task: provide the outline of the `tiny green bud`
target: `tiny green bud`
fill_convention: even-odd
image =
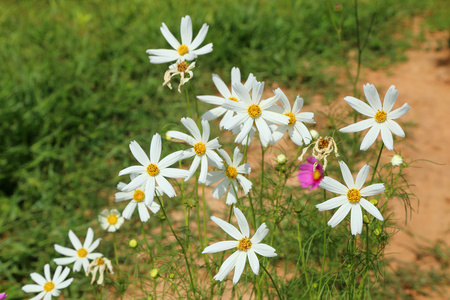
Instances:
[[[377,228],[374,230],[374,234],[377,236],[379,236],[381,233],[382,232],[381,229]]]
[[[185,202],[185,206],[188,208],[192,208],[196,207],[197,203],[196,200],[191,198],[192,199],[187,199]]]
[[[156,269],[151,270],[150,275],[151,278],[155,278],[159,276],[159,270],[155,268]]]
[[[173,273],[172,272],[169,276],[170,279],[174,279],[175,278],[175,274]]]
[[[369,201],[371,202],[370,203],[374,205],[375,206],[377,206],[379,202],[378,203],[378,199],[373,199]]]
[[[364,215],[363,217],[363,221],[365,224],[369,224],[370,222],[370,221],[367,215]]]
[[[137,243],[136,239],[133,239],[129,241],[129,245],[131,248],[135,248],[136,247],[138,243]]]
[[[301,206],[296,206],[295,205],[294,210],[296,213],[301,213],[303,209],[303,207]]]
[[[313,285],[313,288],[317,288],[318,286],[317,282],[316,284],[315,282]]]

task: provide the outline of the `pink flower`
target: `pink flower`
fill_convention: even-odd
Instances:
[[[317,163],[316,169],[314,171],[314,164],[318,161],[313,157],[309,157],[306,163],[301,164],[299,168],[298,179],[301,184],[301,187],[304,188],[310,187],[310,191],[311,190],[318,188],[320,183],[323,178],[323,168],[321,164]]]
[[[8,298],[8,294],[7,294],[3,292],[4,293],[0,293],[0,300],[2,300],[6,299],[7,296]]]

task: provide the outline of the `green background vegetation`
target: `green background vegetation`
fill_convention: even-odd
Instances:
[[[325,1],[251,1],[247,0],[197,1],[5,1],[0,2],[0,117],[0,286],[11,294],[10,299],[23,299],[20,288],[23,284],[30,283],[29,273],[42,271],[44,265],[57,255],[52,244],[68,245],[67,233],[70,228],[83,238],[88,226],[97,226],[97,214],[112,203],[120,169],[135,163],[128,149],[129,140],[136,140],[147,150],[152,135],[158,131],[162,134],[186,114],[183,95],[161,86],[167,65],[151,65],[145,52],[148,48],[170,48],[158,29],[163,21],[178,39],[180,18],[188,14],[193,18],[194,36],[204,22],[210,25],[205,43],[213,42],[215,51],[198,59],[194,80],[198,94],[213,94],[215,90],[211,80],[211,73],[217,73],[228,83],[232,66],[238,66],[244,75],[252,72],[269,87],[275,85],[302,91],[305,96],[321,92],[331,102],[342,87],[342,64],[343,58]],[[375,18],[363,59],[363,65],[376,69],[381,68],[405,58],[404,54],[417,38],[411,34],[411,21],[414,16],[425,16],[432,29],[448,28],[448,10],[443,1],[363,1],[359,5],[360,32],[366,32],[374,13]],[[356,44],[353,1],[332,1],[333,15],[337,21],[342,20],[343,51],[351,56]],[[75,291],[87,284],[85,280],[74,286]],[[336,4],[343,6],[339,12],[333,8]],[[167,153],[173,150],[166,146]]]

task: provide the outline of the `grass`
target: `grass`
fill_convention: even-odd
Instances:
[[[55,254],[52,245],[68,243],[67,232],[71,229],[81,233],[94,224],[99,211],[113,202],[118,170],[133,163],[127,147],[130,140],[137,140],[147,150],[151,135],[158,131],[162,133],[179,121],[186,108],[182,96],[161,86],[166,65],[150,65],[144,50],[151,48],[168,47],[158,28],[164,21],[178,38],[180,18],[187,14],[192,16],[195,34],[205,21],[211,27],[206,41],[214,43],[214,51],[199,61],[195,77],[198,94],[213,94],[210,73],[218,73],[227,83],[231,67],[238,66],[244,74],[252,72],[269,86],[288,86],[307,95],[322,93],[329,100],[341,89],[341,56],[325,3],[306,1],[226,1],[222,2],[198,1],[143,1],[123,2],[85,1],[67,2],[3,1],[0,5],[0,25],[5,33],[0,38],[0,87],[0,110],[2,118],[0,144],[0,284],[15,292],[28,281],[30,272],[38,272]],[[367,30],[372,14],[376,15],[363,63],[369,67],[379,68],[401,59],[412,40],[406,25],[420,9],[408,1],[384,1],[373,4],[368,1],[360,4],[361,29]],[[332,14],[343,22],[344,53],[349,53],[356,45],[352,2],[343,1],[341,10]],[[446,21],[438,9],[444,1],[430,3],[431,11],[439,14],[431,28],[440,28]],[[74,293],[82,289],[83,282],[73,286]],[[168,146],[166,152],[174,150]]]

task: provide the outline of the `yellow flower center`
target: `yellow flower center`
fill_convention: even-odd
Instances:
[[[77,255],[81,258],[87,257],[85,256],[88,254],[86,249],[82,248],[81,248],[77,251]]]
[[[200,142],[199,142],[194,145],[194,150],[197,155],[202,155],[206,152],[206,148],[204,143]]]
[[[96,260],[97,265],[99,265],[99,266],[104,264],[104,259],[102,257],[98,257]]]
[[[328,148],[329,144],[329,141],[327,139],[323,139],[323,138],[319,140],[318,143],[318,147],[320,150]]]
[[[234,97],[230,97],[227,99],[237,102],[238,102],[240,101],[236,98]]]
[[[187,69],[189,65],[189,64],[184,61],[182,62],[177,64],[177,71],[181,73],[181,72],[185,72]]]
[[[188,47],[184,44],[181,44],[178,49],[179,50],[177,50],[180,55],[184,55],[188,53],[189,51]]]
[[[318,180],[322,177],[322,176],[318,169],[316,169],[313,173],[313,179],[317,181]]]
[[[145,193],[141,190],[135,190],[133,194],[133,198],[135,201],[140,202],[144,200],[145,198]]]
[[[118,220],[117,216],[116,216],[112,214],[108,216],[107,219],[107,220],[110,225],[114,225],[116,224]]]
[[[289,121],[288,125],[293,125],[296,121],[295,115],[293,113],[289,112],[284,114],[286,115],[284,116],[288,116],[289,117]]]
[[[254,118],[258,117],[261,113],[261,109],[258,104],[253,104],[249,106],[247,110],[249,115]]]
[[[387,118],[387,114],[386,112],[382,110],[378,110],[377,113],[376,112],[374,119],[375,117],[376,122],[381,123],[385,122],[386,118]]]
[[[352,188],[353,189],[349,189],[347,193],[347,197],[350,202],[354,203],[358,202],[361,198],[361,194],[360,194],[359,190]]]
[[[246,251],[251,248],[252,244],[250,240],[246,237],[245,237],[241,239],[240,238],[238,246],[238,250],[242,251]]]
[[[49,292],[53,290],[55,286],[55,284],[51,281],[50,281],[46,283],[45,284],[43,287],[44,291]]]
[[[159,167],[158,169],[157,165],[153,164],[149,164],[147,167],[147,173],[151,176],[156,176],[159,172]]]
[[[228,178],[233,179],[235,179],[236,178],[238,173],[237,172],[236,168],[232,166],[228,166],[225,172],[225,174]]]

